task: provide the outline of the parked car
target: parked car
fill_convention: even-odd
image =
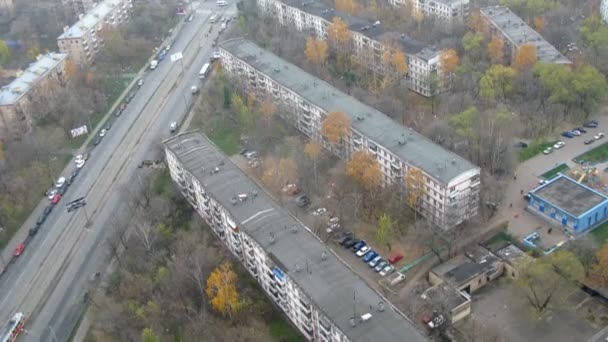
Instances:
[[[127,104],[126,103],[122,103],[117,109],[115,115],[115,116],[119,116],[123,113],[127,106]]]
[[[345,246],[352,241],[353,241],[353,238],[349,237],[344,237],[339,243],[340,245]]]
[[[360,242],[360,240],[356,239],[351,239],[353,240],[344,243],[343,246],[344,247],[348,249],[350,249],[356,244]]]
[[[174,121],[170,123],[170,132],[173,133],[176,131],[177,127],[177,123],[178,122]]]
[[[580,136],[582,133],[579,131],[575,129],[576,130],[572,130],[571,133],[575,136]]]
[[[586,139],[584,142],[585,145],[587,145],[591,144],[596,140],[592,139]]]
[[[13,255],[15,257],[19,257],[23,252],[25,248],[25,247],[24,243],[20,243],[15,249]]]
[[[380,275],[383,276],[385,276],[393,272],[394,268],[393,266],[389,265],[387,266],[386,266],[380,271]]]
[[[106,132],[110,130],[112,126],[113,122],[112,120],[107,120],[106,123],[105,128]]]
[[[597,128],[599,124],[598,123],[596,120],[591,120],[583,124],[584,127],[589,128]]]
[[[71,185],[74,181],[79,172],[76,171],[80,170],[77,168],[73,170],[72,171],[70,175],[67,179],[66,184]]]
[[[144,79],[142,78],[140,78],[137,83],[137,86],[140,87],[144,84]]]
[[[547,147],[544,151],[543,149],[543,154],[547,155],[552,153],[553,152],[553,148],[551,147]]]
[[[248,159],[258,158],[258,152],[254,150],[248,150],[244,155],[245,158]]]
[[[565,146],[565,142],[561,141],[556,142],[553,146],[553,148],[557,150],[558,149],[560,149]]]
[[[568,138],[573,138],[574,136],[574,134],[570,131],[565,131],[561,133],[561,136]]]
[[[371,261],[376,257],[378,256],[378,253],[372,250],[371,250],[363,256],[363,261],[367,263]]]
[[[604,133],[600,132],[601,133],[597,133],[593,138],[596,140],[602,139],[605,136]]]
[[[380,260],[376,266],[375,265],[374,270],[375,272],[379,272],[386,267],[388,265],[388,261],[384,260]]]
[[[51,200],[51,203],[55,205],[58,204],[61,199],[61,194],[57,193],[56,193]]]
[[[306,194],[304,193],[302,193],[295,198],[296,203],[298,207],[305,207],[309,205],[310,204],[310,200]]]
[[[53,198],[57,193],[57,189],[55,188],[48,190],[46,194],[48,199],[50,200],[54,199]]]
[[[516,143],[515,142],[514,147],[519,148],[527,148],[528,146],[528,144],[524,142],[520,142],[522,141]]]
[[[94,139],[93,143],[95,146],[99,145],[100,141],[101,143],[102,137],[98,135],[96,135]]]
[[[572,130],[575,130],[579,131],[579,132],[584,134],[588,132],[582,127],[576,127]]]
[[[529,202],[531,197],[529,193],[527,194],[526,194],[523,196],[524,200],[528,201]]]
[[[33,236],[37,234],[37,233],[40,228],[40,226],[38,225],[36,225],[31,228],[30,229],[28,234],[30,235],[28,236]]]
[[[382,260],[382,257],[379,255],[378,255],[372,259],[368,262],[368,266],[373,268],[374,267]]]
[[[371,250],[369,246],[365,245],[359,249],[356,253],[357,256],[360,257],[364,256],[367,253]]]
[[[131,91],[127,96],[126,101],[126,103],[130,103],[135,96],[135,91]]]
[[[357,242],[356,242],[351,248],[353,252],[356,252],[365,246],[367,246],[366,245],[365,241],[361,240]]]
[[[75,160],[75,164],[77,169],[81,169],[84,165],[86,160],[85,155],[80,154],[76,156]],[[77,175],[79,171],[73,170],[72,173],[76,172],[76,176]],[[75,178],[75,175],[74,176]]]
[[[105,128],[101,130],[99,134],[99,136],[103,138],[107,134],[107,130]]]
[[[194,15],[192,14],[188,16],[187,21],[188,22],[192,22],[194,18]]]
[[[388,261],[390,264],[394,264],[403,259],[403,255],[399,254],[393,254],[393,255],[389,257]]]
[[[326,213],[327,211],[327,209],[323,207],[319,208],[318,208],[313,211],[313,215],[316,216],[320,216]]]
[[[60,188],[65,184],[66,180],[66,178],[64,177],[60,177],[56,182],[55,186],[56,188]]]

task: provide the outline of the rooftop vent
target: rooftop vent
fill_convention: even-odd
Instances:
[[[237,198],[236,197],[232,197],[231,200],[231,202],[233,206],[237,204],[238,202]]]
[[[269,238],[269,240],[270,244],[274,244],[275,242],[275,237],[274,233],[270,233]]]
[[[295,225],[291,227],[292,234],[293,232],[294,234],[298,232],[298,229],[297,225]]]
[[[375,21],[373,24],[374,27],[378,26],[382,23],[379,21]]]
[[[295,266],[295,272],[298,273],[299,273],[301,269],[300,268],[299,264],[296,263]]]
[[[324,250],[321,254],[321,260],[323,261],[327,259],[327,254]]]
[[[351,326],[352,327],[356,327],[357,323],[356,325],[356,321],[354,317],[351,317],[349,321]]]
[[[362,116],[358,116],[356,117],[357,121],[363,121],[365,118]]]
[[[383,312],[384,310],[384,302],[380,301],[378,304],[378,310],[379,312]]]
[[[219,173],[220,169],[219,167],[216,167],[211,170],[211,174],[214,174]]]
[[[239,201],[243,202],[247,200],[248,196],[247,194],[240,194],[236,197],[238,197]]]

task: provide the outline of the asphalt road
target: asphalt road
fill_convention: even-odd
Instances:
[[[90,158],[60,204],[56,207],[36,236],[29,242],[25,251],[6,271],[0,279],[0,324],[4,324],[14,312],[20,311],[31,315],[22,340],[31,341],[67,341],[83,310],[85,293],[90,285],[91,274],[103,270],[108,261],[106,240],[111,230],[113,218],[121,214],[121,191],[139,170],[137,164],[153,155],[162,139],[168,136],[170,121],[180,121],[186,113],[192,99],[189,87],[199,83],[198,72],[204,63],[208,61],[212,51],[212,39],[217,37],[219,24],[215,23],[213,33],[205,38],[211,24],[207,21],[212,11],[236,13],[236,5],[219,8],[213,2],[204,2],[196,12],[194,21],[186,24],[177,36],[167,57],[154,71],[146,73],[144,84],[123,114],[116,121],[104,139],[90,154]],[[86,228],[85,211],[81,209],[71,213],[66,212],[64,203],[83,196],[87,199],[86,211],[92,224]],[[181,51],[184,56],[183,61],[171,62],[169,55]],[[27,222],[34,222],[39,212],[35,212]]]

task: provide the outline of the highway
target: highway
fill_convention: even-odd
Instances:
[[[141,170],[136,167],[143,160],[154,156],[161,140],[169,135],[169,126],[172,121],[181,121],[193,99],[189,89],[193,85],[199,85],[198,72],[204,63],[208,62],[212,51],[212,41],[218,34],[219,24],[212,25],[208,19],[212,11],[231,17],[236,15],[235,4],[221,8],[213,2],[202,2],[195,11],[195,20],[184,24],[183,29],[178,33],[166,58],[155,70],[147,72],[144,77],[145,81],[125,111],[114,123],[111,129],[100,144],[91,151],[89,159],[78,176],[37,234],[28,244],[25,251],[6,271],[0,278],[0,324],[4,324],[14,312],[20,311],[31,315],[20,340],[26,341],[67,341],[83,311],[85,293],[91,285],[90,278],[93,273],[104,271],[109,261],[106,241],[112,231],[114,219],[122,214],[121,191]],[[65,203],[84,195],[87,202],[86,211],[81,209],[68,214],[65,209]],[[19,233],[21,238],[40,213],[39,209],[33,213]],[[181,51],[184,56],[182,61],[171,62],[170,55]],[[67,175],[73,167],[73,162],[62,174]],[[45,198],[38,209],[44,207],[48,202]],[[211,25],[214,32],[205,37]],[[91,224],[86,228],[87,213]]]

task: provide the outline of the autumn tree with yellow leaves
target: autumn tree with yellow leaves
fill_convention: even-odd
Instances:
[[[379,163],[370,153],[363,151],[357,151],[353,153],[352,158],[347,165],[347,174],[363,187],[369,190],[377,188],[381,183],[382,175]]]
[[[442,73],[443,79],[441,80],[445,83],[450,84],[454,74],[458,67],[460,62],[457,51],[453,49],[445,49],[441,50],[439,58],[440,60],[440,66]]]
[[[604,244],[604,245],[601,249],[597,251],[596,256],[596,263],[592,265],[589,274],[589,279],[594,286],[599,287],[608,287],[608,244]]]
[[[318,142],[314,141],[309,141],[304,147],[304,153],[308,159],[312,161],[313,163],[313,172],[315,180],[315,184],[318,184],[318,178],[317,163],[322,151],[322,147],[321,146]]]
[[[337,60],[340,67],[344,68],[348,68],[350,65],[350,55],[351,33],[348,27],[348,24],[339,17],[334,17],[331,24],[329,25],[327,30],[328,34],[328,39],[331,46],[337,53]]]
[[[327,59],[329,52],[328,45],[326,41],[322,39],[313,37],[311,36],[306,39],[305,53],[307,60],[313,64],[318,65],[323,65]]]
[[[424,176],[421,170],[417,168],[410,166],[407,172],[405,179],[408,203],[409,206],[416,209],[418,205],[420,200],[424,194]]]
[[[476,9],[470,14],[468,19],[467,20],[467,25],[468,29],[474,32],[482,32],[484,24],[482,19],[481,14],[479,9]]]
[[[205,291],[210,300],[211,305],[213,309],[220,313],[225,317],[232,319],[233,315],[237,313],[241,310],[242,306],[239,300],[239,294],[236,287],[237,275],[233,270],[231,262],[225,262],[213,270],[207,281]]]
[[[265,97],[259,104],[259,111],[264,121],[268,124],[272,118],[276,110],[274,103],[269,97]]]
[[[523,44],[519,49],[517,53],[515,58],[514,63],[515,68],[519,71],[533,67],[537,61],[537,47],[532,44]]]
[[[339,111],[333,111],[335,112],[330,112],[322,123],[321,131],[323,136],[327,139],[329,143],[336,145],[341,144],[343,139],[349,132],[351,128],[351,123],[346,113]]]
[[[290,183],[296,182],[298,178],[297,164],[292,158],[283,158],[279,159],[272,157],[267,157],[263,163],[263,170],[262,181],[274,190],[278,190],[287,184]]]
[[[502,64],[504,57],[504,42],[498,35],[493,35],[487,47],[488,55],[490,59],[492,64]]]

